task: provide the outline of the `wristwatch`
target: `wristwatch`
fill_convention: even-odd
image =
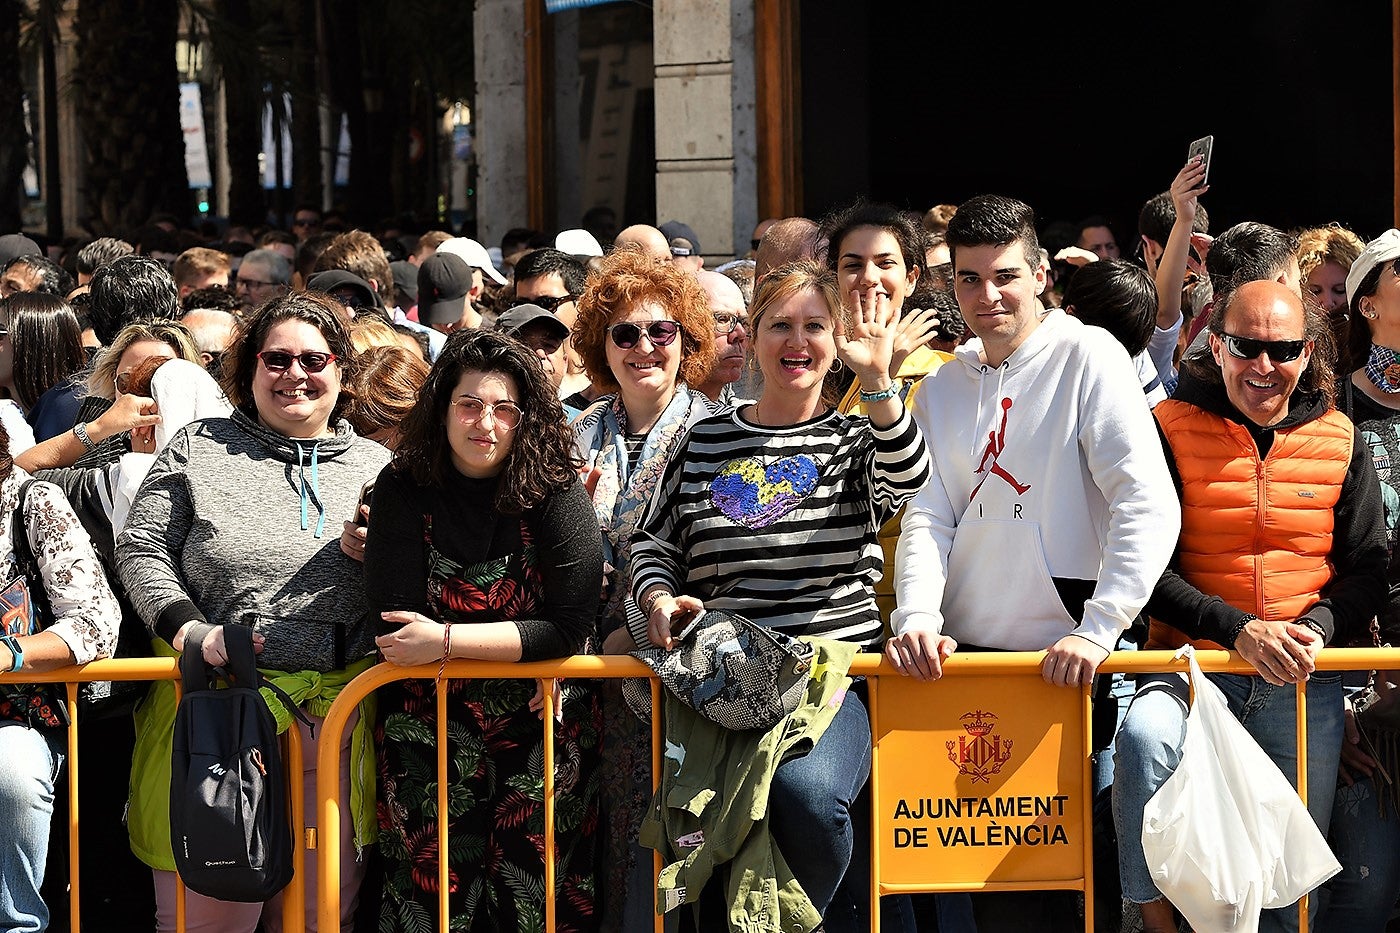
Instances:
[[[15,635],[7,635],[0,636],[0,642],[12,652],[12,663],[8,670],[10,672],[16,672],[21,670],[23,663],[23,652]]]
[[[72,432],[80,441],[86,450],[92,450],[96,448],[97,444],[91,438],[88,433],[85,423],[79,422],[72,427]]]

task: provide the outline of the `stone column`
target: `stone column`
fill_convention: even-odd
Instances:
[[[756,221],[753,37],[753,0],[657,0],[654,9],[654,47],[658,223],[674,219],[688,223],[698,235],[709,269],[747,250],[747,238]]]
[[[476,95],[472,109],[473,142],[478,168],[476,192],[477,240],[486,246],[498,244],[503,233],[512,227],[525,225],[528,220],[527,178],[525,157],[527,142],[526,122],[525,29],[524,4],[519,0],[477,0],[474,14]]]

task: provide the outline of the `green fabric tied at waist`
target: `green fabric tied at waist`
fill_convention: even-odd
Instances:
[[[359,716],[351,732],[350,808],[356,852],[377,841],[378,826],[376,815],[376,764],[370,731],[376,715],[376,695],[372,692],[358,704]],[[366,657],[343,670],[323,673],[310,671],[292,672],[261,671],[267,680],[288,694],[293,701],[312,715],[324,718],[339,693],[355,677],[375,665],[377,658]],[[260,690],[276,722],[279,735],[288,730],[295,719],[274,692],[265,687]],[[308,801],[307,806],[314,809],[316,802]]]
[[[176,705],[174,681],[156,681],[135,713],[136,738],[131,775],[127,825],[132,852],[147,865],[158,870],[175,871],[170,842],[169,803],[172,744]],[[376,764],[371,733],[376,707],[373,693],[358,704],[359,718],[351,732],[350,817],[357,853],[377,840],[376,801]],[[322,718],[345,685],[376,662],[374,658],[364,658],[344,670],[330,673],[261,671],[268,681],[277,685],[309,713]],[[289,728],[294,717],[269,690],[261,690],[281,734]],[[180,654],[162,639],[152,639],[153,655],[178,658]],[[315,801],[306,801],[309,825],[320,823]]]

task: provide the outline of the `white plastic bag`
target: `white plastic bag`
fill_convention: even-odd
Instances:
[[[1287,907],[1339,871],[1341,867],[1287,778],[1229,710],[1219,689],[1205,677],[1189,645],[1178,653],[1187,655],[1195,698],[1188,717],[1182,758],[1178,767],[1146,805],[1141,842],[1154,883],[1198,931],[1256,933],[1261,909]]]

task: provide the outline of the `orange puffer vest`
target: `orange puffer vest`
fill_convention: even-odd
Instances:
[[[1218,595],[1229,605],[1267,620],[1296,619],[1314,605],[1334,573],[1330,561],[1334,514],[1353,451],[1353,424],[1335,409],[1314,420],[1276,432],[1269,454],[1261,461],[1253,439],[1244,426],[1185,402],[1168,399],[1153,409],[1171,448],[1181,480],[1182,520],[1178,574],[1203,593]],[[1175,648],[1189,640],[1179,630],[1152,618],[1147,648]],[[1215,642],[1199,640],[1198,647],[1220,648]]]

